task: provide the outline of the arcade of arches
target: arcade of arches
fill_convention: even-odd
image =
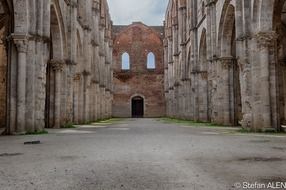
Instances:
[[[138,22],[128,26],[112,26],[107,0],[47,0],[43,1],[13,0],[0,0],[0,127],[5,127],[5,134],[20,134],[41,131],[45,128],[57,128],[70,123],[78,124],[111,117],[113,112],[116,116],[167,116],[234,126],[238,125],[255,130],[268,129],[280,130],[281,125],[286,125],[286,0],[169,0],[164,26],[149,27]],[[140,71],[148,81],[155,81],[157,85],[152,85],[157,92],[144,86],[137,91],[130,90],[129,96],[122,95],[128,102],[126,106],[116,101],[117,90],[126,87],[126,81]],[[121,58],[122,53],[129,53],[127,70],[122,71]],[[128,109],[128,113],[123,113],[121,108]],[[150,61],[152,65],[148,69],[146,63]],[[112,82],[120,76],[123,80]],[[124,35],[133,32],[137,35]],[[120,82],[121,88],[115,86]],[[144,42],[145,37],[149,40]]]
[[[1,36],[0,53],[0,91],[1,95],[0,102],[0,121],[1,127],[6,127],[5,134],[22,134],[28,132],[39,132],[45,128],[58,128],[69,123],[78,124],[111,117],[112,59],[112,44],[111,31],[112,25],[106,0],[52,0],[38,1],[0,0],[0,32]]]
[[[282,125],[286,125],[286,53],[285,49],[286,23],[286,5],[285,0],[198,0],[191,1],[176,0],[170,0],[168,5],[165,22],[165,37],[164,42],[165,62],[165,93],[167,105],[167,116],[202,121],[206,121],[224,125],[241,125],[246,128],[250,128],[256,131],[271,128],[279,131]]]

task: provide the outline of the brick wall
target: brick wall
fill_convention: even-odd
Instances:
[[[159,117],[165,115],[164,79],[163,52],[163,46],[162,42],[163,34],[163,27],[149,27],[141,23],[136,22],[128,26],[114,26],[113,30],[114,34],[114,48],[113,52],[114,64],[114,89],[113,112],[113,116],[118,117],[131,117],[131,103],[132,97],[139,95],[144,99],[144,117]],[[122,70],[121,56],[126,52],[129,54],[130,60],[130,71]],[[150,52],[154,53],[156,64],[156,69],[147,69],[147,57]]]

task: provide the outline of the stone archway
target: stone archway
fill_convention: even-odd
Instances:
[[[10,61],[10,57],[11,51],[10,42],[7,41],[7,37],[12,31],[12,16],[11,12],[12,12],[10,9],[11,7],[6,0],[0,0],[0,128],[4,128],[6,127],[7,117],[7,79],[8,65]]]
[[[235,10],[234,6],[228,2],[226,2],[223,11],[220,23],[218,42],[219,47],[218,50],[218,55],[220,55],[220,65],[218,73],[218,87],[217,102],[220,103],[216,105],[217,107],[218,118],[217,119],[218,123],[228,125],[238,125],[242,118],[241,94],[240,85],[240,71],[238,65],[236,53],[236,31]]]
[[[63,68],[65,64],[64,57],[64,44],[65,44],[62,24],[60,16],[60,10],[57,5],[55,0],[55,2],[51,4],[51,10],[50,14],[51,20],[50,35],[51,33],[50,39],[51,37],[50,44],[50,59],[47,68],[46,103],[46,127],[51,128],[59,128],[61,124],[61,94],[62,88],[61,90],[62,79],[61,75]]]

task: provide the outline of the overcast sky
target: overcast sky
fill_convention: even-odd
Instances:
[[[117,25],[128,25],[135,21],[141,21],[144,23],[148,25],[162,25],[163,23],[165,13],[167,6],[169,0],[108,0],[109,7],[110,9],[110,13],[114,24]]]

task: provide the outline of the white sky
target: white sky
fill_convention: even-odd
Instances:
[[[163,23],[167,6],[169,0],[108,0],[108,3],[110,10],[111,17],[113,21],[114,25],[128,25],[132,23],[133,22],[140,21],[148,25],[163,25]]]

